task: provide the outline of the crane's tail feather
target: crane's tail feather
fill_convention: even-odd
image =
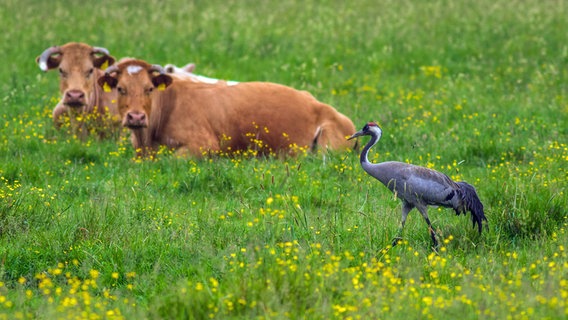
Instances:
[[[487,218],[485,217],[483,204],[481,202],[474,187],[466,182],[456,182],[459,187],[460,195],[465,204],[466,210],[471,212],[473,227],[477,224],[480,235],[482,231],[482,225],[483,221],[487,221]]]

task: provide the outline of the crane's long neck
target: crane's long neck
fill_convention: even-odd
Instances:
[[[368,165],[372,164],[368,159],[368,155],[370,148],[374,146],[379,140],[381,137],[381,135],[376,133],[372,133],[370,141],[366,144],[360,156],[360,161],[364,169],[366,165]]]

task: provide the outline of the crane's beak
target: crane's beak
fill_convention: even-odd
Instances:
[[[361,131],[359,131],[355,133],[354,134],[347,138],[347,140],[350,140],[358,137],[363,135],[365,134]]]

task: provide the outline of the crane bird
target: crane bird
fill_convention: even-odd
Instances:
[[[440,172],[431,169],[402,162],[390,161],[378,163],[371,163],[368,159],[368,151],[381,139],[382,129],[374,122],[369,122],[359,131],[350,136],[348,140],[361,136],[370,135],[371,139],[363,149],[360,158],[361,167],[370,175],[377,179],[402,200],[402,217],[399,232],[392,245],[395,246],[401,237],[408,213],[415,207],[419,211],[427,223],[429,232],[435,247],[439,246],[427,212],[428,206],[441,206],[455,209],[456,216],[470,211],[472,219],[473,227],[477,224],[479,233],[481,234],[483,220],[487,221],[483,210],[483,206],[473,186],[465,182],[455,182],[446,175]]]

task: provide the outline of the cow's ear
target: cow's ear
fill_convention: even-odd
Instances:
[[[42,55],[36,58],[36,62],[39,66],[42,71],[46,71],[54,69],[58,67],[62,60],[62,54],[59,52],[55,52],[50,54],[50,55],[46,57]]]
[[[110,91],[111,88],[115,88],[117,86],[118,80],[114,77],[108,74],[104,74],[106,75],[101,76],[97,81],[100,87],[101,87],[106,91]]]
[[[169,75],[165,74],[159,74],[157,75],[152,77],[152,82],[154,86],[160,90],[163,90],[171,84],[173,80],[172,79]]]
[[[97,68],[104,70],[115,63],[115,58],[109,55],[102,55],[100,56],[94,56],[93,61],[93,65]]]
[[[195,71],[196,65],[193,63],[189,63],[183,67],[182,66],[182,70],[189,73],[193,73]]]

